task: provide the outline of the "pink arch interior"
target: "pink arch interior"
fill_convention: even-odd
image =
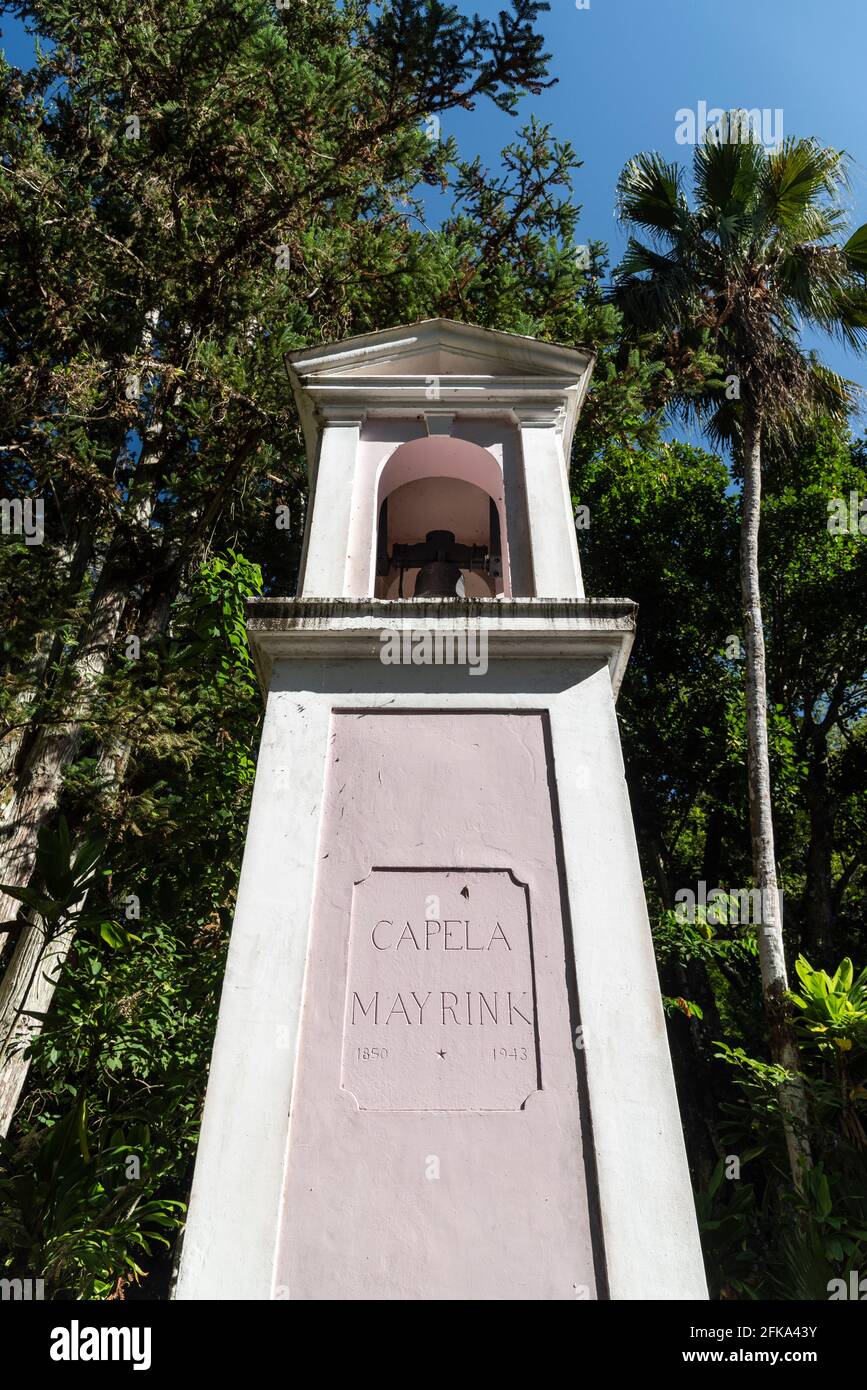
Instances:
[[[398,488],[423,478],[437,477],[461,479],[476,486],[488,495],[494,503],[499,515],[503,570],[502,582],[504,595],[511,596],[503,477],[500,466],[489,451],[471,442],[448,436],[431,436],[409,441],[399,446],[384,464],[379,475],[376,510],[377,522],[382,502]]]

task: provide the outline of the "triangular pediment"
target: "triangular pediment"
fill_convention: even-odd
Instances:
[[[288,353],[289,369],[303,382],[310,384],[324,376],[364,380],[372,378],[475,376],[491,379],[582,377],[593,355],[587,348],[569,348],[535,339],[440,318],[396,327],[331,344]]]
[[[294,350],[286,355],[286,365],[299,412],[312,474],[324,421],[360,422],[374,417],[430,419],[428,429],[447,428],[453,415],[513,418],[516,411],[556,430],[568,452],[578,413],[591,376],[595,353],[584,346],[571,347],[440,318],[394,327],[334,343]]]

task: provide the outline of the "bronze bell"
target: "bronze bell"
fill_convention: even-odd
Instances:
[[[426,537],[427,546],[433,551],[434,557],[426,561],[420,568],[415,582],[414,597],[430,597],[449,598],[457,596],[458,585],[461,579],[461,568],[446,556],[455,544],[455,534],[449,531],[430,531]]]

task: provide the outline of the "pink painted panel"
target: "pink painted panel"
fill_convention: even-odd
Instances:
[[[351,917],[341,1084],[364,1110],[421,1110],[474,1111],[519,1109],[538,1088],[538,1060],[535,1024],[535,998],[527,891],[507,870],[375,870],[355,887]]]
[[[536,713],[355,712],[334,713],[298,1059],[293,1099],[276,1279],[280,1296],[296,1299],[576,1299],[596,1296],[573,1034],[577,1025],[570,999],[544,716]]]

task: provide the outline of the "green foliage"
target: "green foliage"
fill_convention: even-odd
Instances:
[[[500,173],[484,171],[449,138],[431,138],[431,118],[487,100],[504,110],[548,82],[535,0],[513,0],[494,21],[475,19],[438,0],[396,0],[387,6],[314,0],[277,9],[258,0],[160,0],[106,11],[93,0],[23,0],[6,6],[34,27],[41,49],[32,72],[0,65],[3,340],[0,346],[0,491],[45,499],[45,544],[0,550],[0,601],[4,608],[0,729],[13,764],[12,786],[27,786],[39,737],[77,715],[62,786],[62,822],[52,817],[40,843],[38,874],[17,897],[40,923],[75,927],[75,941],[42,1033],[33,1043],[29,1085],[1,1162],[10,1215],[1,1237],[9,1266],[49,1278],[49,1295],[106,1296],[155,1269],[166,1292],[158,1242],[173,1235],[188,1186],[253,779],[262,702],[243,627],[248,595],[293,591],[306,513],[307,465],[282,358],[289,348],[439,314],[555,337],[613,335],[618,320],[574,258],[573,153],[534,122],[510,141]],[[120,629],[93,687],[83,692],[77,660],[86,645],[90,616],[107,592],[123,596]],[[437,233],[425,227],[424,192],[450,189],[454,208]],[[84,839],[102,842],[89,879],[69,868]],[[138,1154],[142,1173],[127,1181],[120,1160]],[[49,861],[53,836],[63,836],[56,874]],[[84,912],[70,911],[87,887]]]
[[[138,1261],[160,1247],[168,1248],[181,1223],[183,1203],[163,1197],[146,1199],[148,1178],[130,1182],[126,1175],[131,1163],[140,1165],[142,1153],[153,1152],[152,1138],[146,1126],[111,1133],[94,1151],[88,1142],[86,1102],[82,1097],[23,1154],[16,1156],[10,1145],[0,1142],[0,1241],[4,1250],[4,1277],[43,1277],[54,1293],[77,1299],[101,1299],[139,1280],[145,1271]]]
[[[65,816],[59,816],[56,829],[46,825],[40,830],[35,858],[35,867],[40,889],[0,884],[0,890],[20,901],[40,916],[46,929],[53,934],[75,915],[75,908],[95,881],[95,869],[105,850],[105,841],[101,839],[86,841],[73,850],[69,827]]]
[[[710,132],[694,149],[692,165],[693,199],[686,197],[683,170],[655,153],[642,153],[627,163],[618,182],[618,215],[633,231],[615,278],[614,302],[623,310],[634,342],[643,343],[655,337],[657,351],[673,372],[674,394],[686,414],[697,410],[720,441],[739,439],[744,404],[781,437],[793,438],[809,414],[814,422],[826,414],[843,420],[856,399],[853,387],[802,349],[798,337],[804,323],[840,337],[857,350],[867,346],[867,284],[860,250],[866,229],[860,227],[843,247],[837,241],[845,220],[846,155],[813,139],[788,138],[770,152],[741,131],[734,140]],[[738,385],[736,394],[726,388],[730,374]]]
[[[852,1077],[867,1065],[864,991],[867,971],[856,977],[851,961],[844,959],[832,976],[815,969],[801,955],[796,966],[803,991],[792,996],[798,1009],[806,1046],[801,1058],[812,1118],[811,1136],[816,1164],[804,1172],[800,1191],[791,1190],[784,1180],[786,1161],[779,1138],[780,1086],[787,1080],[785,1070],[748,1054],[743,1047],[718,1042],[716,1056],[732,1070],[739,1099],[722,1107],[721,1141],[749,1172],[723,1185],[721,1162],[697,1199],[712,1287],[740,1296],[797,1299],[826,1299],[831,1278],[848,1278],[848,1270],[860,1268],[867,1257],[867,1195],[863,1179],[863,1157],[867,1139],[862,1122],[867,1088]]]
[[[639,629],[618,704],[630,794],[638,835],[711,1289],[723,1298],[827,1297],[827,1281],[863,1266],[867,1203],[864,1175],[864,1057],[858,998],[844,1006],[848,968],[837,974],[840,957],[866,958],[864,700],[865,682],[863,537],[828,532],[828,498],[865,493],[862,446],[829,421],[800,435],[797,444],[768,451],[761,558],[766,598],[771,751],[787,951],[793,970],[799,955],[809,959],[820,997],[808,995],[801,972],[792,1004],[799,1018],[813,1154],[827,1187],[807,1177],[802,1194],[793,1194],[781,1132],[779,1088],[787,1074],[769,1061],[755,958],[755,928],[737,923],[734,914],[697,908],[692,922],[675,908],[679,889],[750,887],[751,865],[746,799],[742,632],[737,602],[738,497],[726,467],[706,453],[630,427],[622,418],[623,437],[578,440],[573,470],[573,500],[590,508],[590,528],[578,534],[589,593],[625,593],[639,602]],[[853,1048],[837,1047],[820,984],[823,977],[840,1010],[839,1039],[853,1038]],[[740,1161],[740,1177],[725,1176],[727,1155]]]
[[[706,1187],[696,1192],[696,1211],[710,1286],[714,1292],[723,1291],[726,1297],[753,1299],[759,1296],[755,1281],[757,1261],[756,1246],[760,1236],[760,1214],[756,1208],[755,1191],[750,1184],[742,1182],[724,1183],[726,1160],[721,1158],[712,1173]]]
[[[800,1020],[811,1042],[823,1050],[847,1052],[856,1047],[867,1053],[867,967],[855,978],[852,962],[848,957],[843,960],[832,977],[823,970],[814,970],[803,955],[796,961],[796,970],[801,983],[801,993],[792,993],[793,1002],[802,1011]]]
[[[433,0],[396,0],[388,6],[309,0],[279,10],[257,0],[153,0],[106,9],[91,0],[23,0],[9,7],[39,33],[42,54],[30,73],[0,64],[0,199],[5,229],[0,261],[0,491],[46,500],[46,543],[30,548],[9,537],[0,551],[0,731],[15,785],[24,782],[38,733],[63,725],[81,695],[75,669],[96,597],[112,586],[124,596],[120,632],[80,716],[80,737],[64,773],[61,808],[40,835],[34,879],[13,894],[47,936],[74,927],[75,943],[40,1037],[11,1139],[0,1147],[0,1248],[4,1272],[47,1277],[49,1296],[119,1297],[147,1279],[167,1293],[168,1253],[184,1214],[255,767],[262,703],[244,632],[244,602],[251,594],[293,591],[308,494],[304,450],[281,359],[290,348],[439,314],[597,349],[599,359],[572,458],[572,500],[590,508],[591,528],[579,536],[588,592],[636,598],[641,620],[618,710],[711,1282],[723,1297],[826,1296],[821,1282],[865,1255],[863,974],[839,959],[866,959],[867,547],[827,530],[828,497],[867,492],[864,449],[828,420],[767,451],[762,565],[769,612],[770,731],[789,955],[801,957],[799,1011],[816,1168],[791,1192],[779,1135],[779,1069],[768,1062],[751,929],[673,911],[679,887],[750,884],[739,614],[736,592],[739,502],[731,473],[717,456],[663,436],[660,413],[673,396],[719,407],[733,344],[721,324],[695,324],[674,343],[658,314],[624,336],[620,308],[605,299],[606,248],[594,240],[577,259],[576,152],[532,119],[489,170],[447,136],[447,112],[487,99],[505,110],[547,82],[536,4],[519,0],[490,22]],[[643,165],[632,182],[653,227],[687,247],[684,205],[673,173]],[[774,170],[775,215],[785,219],[794,259],[805,224],[791,185],[801,153],[790,148]],[[435,188],[452,200],[439,231],[426,226],[425,193]],[[847,278],[864,272],[863,228],[844,245]],[[743,233],[745,211],[734,209],[727,248]],[[744,1175],[727,1177],[727,1154],[739,1156]],[[715,162],[702,164],[710,206]],[[444,139],[425,128],[439,115]]]
[[[199,572],[173,614],[172,635],[148,660],[129,664],[110,693],[139,724],[136,764],[119,816],[116,804],[104,838],[75,852],[64,820],[40,838],[45,885],[65,904],[89,889],[85,910],[74,919],[78,933],[44,1028],[34,1043],[30,1090],[18,1119],[18,1142],[0,1149],[0,1190],[7,1213],[0,1224],[0,1243],[8,1269],[46,1278],[51,1296],[106,1297],[140,1281],[181,1226],[212,1037],[252,778],[260,704],[246,641],[240,646],[245,598],[260,590],[259,568],[231,551],[212,558]],[[69,783],[71,813],[94,812],[93,764],[84,758]],[[57,918],[57,899],[36,893],[30,903],[49,931]],[[129,1158],[135,1159],[135,1177],[128,1177]]]

